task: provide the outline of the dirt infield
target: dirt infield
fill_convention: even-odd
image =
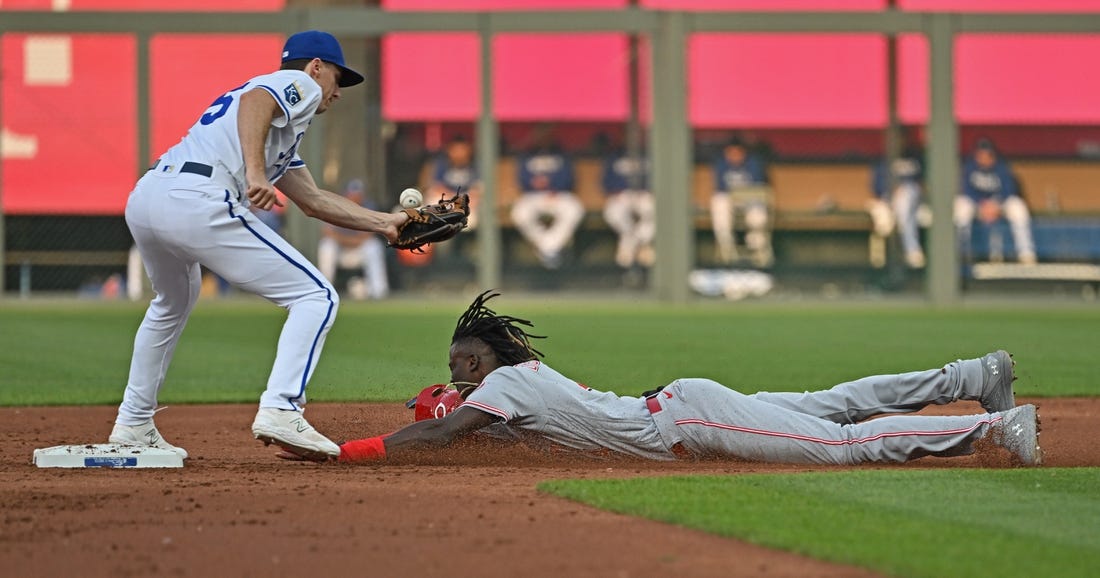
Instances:
[[[176,406],[157,416],[160,431],[192,453],[186,467],[178,470],[42,470],[30,464],[33,448],[104,441],[111,428],[115,408],[1,408],[5,442],[0,447],[0,503],[4,504],[0,534],[0,566],[5,576],[483,576],[487,577],[590,576],[868,576],[860,569],[824,563],[686,529],[615,515],[536,492],[534,484],[545,479],[642,476],[693,473],[726,474],[824,469],[714,461],[659,463],[630,460],[599,461],[547,456],[522,448],[486,452],[470,449],[428,465],[325,465],[281,461],[248,434],[254,406]],[[1040,400],[1046,463],[1050,466],[1100,466],[1100,446],[1091,442],[1100,408],[1099,399]],[[411,420],[411,412],[398,405],[314,405],[308,411],[313,424],[337,440],[392,431]],[[1002,456],[989,454],[953,459],[924,459],[899,467],[973,467],[1003,464]],[[978,411],[977,404],[951,405],[951,414]]]

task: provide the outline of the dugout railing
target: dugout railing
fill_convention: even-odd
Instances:
[[[690,198],[670,192],[690,190],[692,177],[691,146],[686,97],[687,85],[686,48],[689,35],[699,32],[765,32],[921,34],[928,38],[930,115],[927,130],[926,167],[932,213],[949,216],[959,176],[959,127],[954,115],[954,39],[959,33],[1037,33],[1092,34],[1100,32],[1100,17],[1075,14],[1011,14],[923,13],[888,10],[877,12],[675,12],[632,8],[621,10],[483,12],[398,12],[351,7],[291,9],[275,13],[220,13],[214,18],[199,12],[35,12],[5,11],[0,19],[0,32],[129,33],[137,36],[137,175],[149,166],[150,130],[149,83],[149,40],[154,33],[286,33],[317,27],[345,37],[368,37],[397,32],[454,31],[478,33],[481,45],[481,98],[475,147],[486,196],[484,206],[494,206],[495,168],[500,157],[498,124],[492,115],[493,108],[491,43],[495,34],[510,32],[617,32],[650,36],[649,78],[662,79],[651,87],[653,119],[648,136],[658,214],[657,262],[651,287],[654,298],[677,303],[689,299],[688,276],[692,261],[694,239]],[[926,293],[931,302],[942,304],[960,300],[961,287],[954,229],[949,219],[934,219],[929,235],[929,259]],[[494,211],[485,211],[477,232],[479,240],[477,278],[480,287],[498,286],[501,278],[501,236]],[[315,232],[298,218],[287,231],[292,242],[307,244],[317,241]],[[319,158],[320,138],[307,139],[306,158]],[[0,255],[3,251],[3,219],[0,214]]]

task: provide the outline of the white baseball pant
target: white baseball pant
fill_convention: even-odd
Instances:
[[[711,198],[711,209],[712,229],[715,235],[720,262],[729,263],[738,258],[734,236],[734,226],[737,209],[743,211],[746,230],[745,242],[750,251],[757,252],[770,250],[771,240],[768,207],[765,202],[756,200],[744,202],[734,199],[733,195],[727,192],[716,192]]]
[[[603,213],[604,219],[619,236],[616,254],[616,262],[620,267],[627,268],[639,261],[639,252],[652,244],[655,234],[655,205],[653,196],[649,191],[625,190],[606,197]]]
[[[514,202],[511,212],[512,219],[517,229],[536,249],[541,257],[550,257],[558,255],[571,240],[584,215],[584,207],[572,192],[525,192]],[[548,225],[541,222],[544,216],[549,217],[550,221]]]
[[[129,379],[116,423],[135,426],[151,418],[157,405],[157,397],[181,334],[198,297],[201,284],[200,263],[243,290],[255,293],[289,310],[279,339],[274,363],[259,407],[299,409],[306,403],[305,391],[339,307],[337,293],[320,272],[291,245],[256,218],[218,179],[177,172],[149,171],[138,183],[127,202],[126,219],[156,293],[136,334]]]
[[[1025,201],[1016,195],[1007,198],[1000,204],[1004,217],[1009,223],[1015,245],[1017,256],[1022,261],[1034,261],[1036,253],[1031,228],[1031,221],[1030,212]],[[977,212],[977,204],[969,196],[959,195],[955,198],[954,213],[955,224],[959,231],[959,241],[963,246],[964,253],[968,256],[971,252],[970,243],[973,223]]]
[[[372,299],[383,299],[389,294],[389,284],[386,268],[385,244],[379,236],[371,236],[363,241],[359,246],[352,248],[344,248],[334,239],[326,236],[320,240],[318,246],[318,268],[331,283],[335,281],[338,266],[349,267],[360,267],[367,286],[367,296]]]
[[[892,234],[896,225],[903,250],[906,255],[923,254],[923,249],[920,243],[917,215],[920,204],[921,191],[920,186],[912,183],[899,184],[888,200],[882,200],[876,199],[872,201],[870,211],[875,234],[885,238]]]

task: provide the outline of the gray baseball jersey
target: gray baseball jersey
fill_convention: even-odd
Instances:
[[[470,406],[498,417],[512,427],[535,432],[556,443],[579,450],[597,450],[602,448],[652,459],[672,459],[643,400],[635,397],[621,397],[614,393],[595,390],[569,379],[540,361],[531,361],[514,366],[502,367],[489,374],[474,392],[469,395],[463,405]]]
[[[951,456],[972,453],[972,444],[1003,418],[1000,413],[963,416],[896,416],[856,423],[874,415],[917,411],[924,406],[980,397],[983,377],[980,359],[953,362],[941,368],[902,374],[867,377],[818,392],[742,394],[708,379],[679,379],[648,400],[596,391],[566,377],[539,361],[499,368],[488,375],[463,404],[494,415],[510,426],[538,434],[553,442],[580,450],[605,449],[653,459],[674,459],[682,449],[696,455],[716,455],[780,463],[855,464],[865,462],[899,462],[927,455]]]

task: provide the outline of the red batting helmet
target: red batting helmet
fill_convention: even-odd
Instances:
[[[418,421],[441,418],[454,411],[463,401],[458,391],[443,384],[436,384],[425,388],[413,399],[406,403],[407,408],[414,409],[414,420]]]

